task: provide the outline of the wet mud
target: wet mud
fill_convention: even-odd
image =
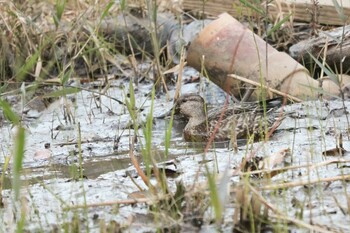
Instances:
[[[27,219],[25,229],[33,232],[42,230],[47,231],[58,229],[65,223],[70,222],[77,213],[85,231],[88,227],[91,232],[99,232],[102,219],[106,223],[114,221],[130,232],[149,232],[161,227],[165,223],[149,215],[149,210],[145,204],[127,205],[111,205],[86,208],[80,212],[71,207],[78,205],[103,203],[128,199],[130,194],[139,190],[134,181],[143,189],[147,188],[135,171],[129,158],[130,139],[133,134],[130,116],[126,107],[108,97],[87,91],[82,91],[56,101],[43,111],[36,113],[38,117],[26,119],[26,147],[22,180],[21,200],[15,202],[11,188],[11,167],[6,171],[0,170],[6,175],[2,193],[5,207],[0,210],[0,232],[13,232],[16,227],[15,221],[20,217],[20,204],[25,202]],[[175,118],[169,150],[169,156],[165,158],[165,133],[169,120],[156,118],[172,108],[172,97],[175,91],[171,87],[168,99],[165,94],[157,96],[154,102],[154,120],[152,136],[152,155],[159,164],[170,161],[166,166],[178,175],[168,178],[168,185],[173,192],[176,182],[181,180],[187,188],[195,184],[208,184],[204,164],[212,171],[220,175],[230,171],[229,188],[235,188],[241,180],[236,171],[244,158],[251,156],[265,158],[286,149],[291,153],[274,168],[289,166],[301,166],[277,174],[270,179],[252,178],[251,182],[257,189],[261,188],[263,196],[287,216],[328,230],[345,232],[350,231],[350,219],[344,215],[349,205],[348,184],[345,180],[326,181],[326,178],[348,175],[350,171],[349,142],[349,116],[346,110],[350,108],[350,102],[345,102],[345,109],[342,101],[312,101],[284,106],[283,110],[290,113],[269,140],[239,145],[236,152],[230,142],[216,143],[204,154],[205,144],[189,144],[182,139],[182,130],[184,123]],[[223,104],[226,95],[216,87],[202,82],[184,85],[182,93],[197,92],[205,96],[209,104],[216,106]],[[151,82],[139,83],[135,92],[136,108],[143,109],[138,116],[139,124],[143,125],[150,110],[151,102],[150,94],[152,86]],[[15,131],[10,124],[5,122],[0,129],[0,140],[1,148],[0,165],[4,164],[6,156],[11,154]],[[128,98],[128,79],[113,80],[106,94],[123,102]],[[234,202],[227,200],[224,211],[224,221],[221,226],[224,231],[231,231],[233,227]],[[268,188],[270,186],[293,182],[315,181],[321,180],[312,184],[298,185],[288,188]],[[340,134],[344,151],[341,155],[327,156],[323,152],[337,148]],[[213,210],[208,210],[202,227],[203,231],[212,229]],[[133,152],[142,164],[141,149],[140,145],[144,140],[141,127],[139,137]],[[290,228],[300,232],[306,231],[304,227],[294,226]],[[82,169],[84,179],[77,179]]]

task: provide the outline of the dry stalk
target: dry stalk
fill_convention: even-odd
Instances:
[[[341,180],[348,180],[350,179],[350,175],[344,175],[340,176],[330,177],[324,178],[311,180],[299,181],[271,185],[268,185],[260,187],[261,190],[265,190],[284,189],[294,187],[307,185],[316,184],[323,182],[331,182]]]
[[[326,39],[325,45],[323,51],[324,51],[323,55],[322,64],[323,65],[321,68],[321,72],[319,80],[319,87],[322,88],[322,86],[324,78],[324,71],[323,67],[325,67],[326,63],[326,60],[328,48],[328,36]],[[319,93],[319,98],[322,99],[323,94],[321,93]]]
[[[185,61],[186,57],[185,50],[186,49],[182,48],[181,53],[180,61],[178,69],[178,77],[176,85],[176,88],[174,96],[174,100],[177,100],[181,89],[182,77],[184,66],[188,63]]]
[[[228,77],[230,77],[238,80],[255,86],[264,88],[271,92],[281,96],[287,98],[296,102],[302,102],[302,100],[298,98],[283,92],[277,90],[269,87],[260,83],[256,82],[240,76],[233,74],[228,74]]]
[[[136,170],[138,174],[141,178],[145,184],[145,185],[149,187],[150,189],[155,190],[155,188],[150,182],[148,178],[144,173],[139,164],[133,152],[134,148],[134,140],[135,139],[131,138],[129,154],[131,161]]]
[[[294,224],[298,226],[301,226],[312,231],[313,232],[320,232],[329,233],[329,230],[324,229],[320,227],[312,225],[300,220],[286,216],[287,215],[278,210],[275,206],[270,203],[262,196],[260,192],[250,185],[248,184],[249,187],[248,187],[255,195],[266,207],[274,212],[269,214],[269,217],[273,217],[279,219],[287,221]]]
[[[346,163],[350,162],[350,160],[338,159],[334,159],[336,160],[332,160],[323,162],[316,164],[307,164],[294,166],[290,166],[279,168],[271,169],[257,170],[249,172],[237,172],[236,170],[232,170],[231,172],[232,176],[246,176],[260,174],[276,172],[278,173],[283,171],[304,168],[314,169],[318,167],[326,166],[335,163]]]
[[[319,35],[318,34],[318,21],[320,13],[319,10],[319,4],[318,0],[312,0],[311,3],[312,3],[312,7],[311,9],[307,9],[308,12],[311,16],[311,20],[310,25],[312,30],[311,32],[311,36]]]
[[[300,226],[306,228],[310,230],[310,232],[311,232],[330,233],[330,230],[322,228],[318,226],[312,225],[300,220],[296,219],[297,218],[292,218],[285,215],[275,214],[272,213],[268,216],[270,217],[278,219],[287,221],[292,223],[298,226]]]
[[[149,198],[137,198],[135,199],[130,199],[120,200],[105,202],[89,204],[76,205],[63,208],[64,211],[75,209],[86,208],[91,208],[107,206],[120,205],[130,205],[140,203],[145,203],[152,204],[152,200]]]
[[[210,148],[213,142],[214,142],[215,136],[218,131],[220,127],[225,113],[228,107],[229,100],[229,96],[227,94],[223,109],[221,112],[218,122],[216,124],[211,136],[208,141],[204,150],[205,155],[206,154]],[[234,137],[234,141],[238,141],[235,139]],[[237,149],[236,147],[235,149]]]

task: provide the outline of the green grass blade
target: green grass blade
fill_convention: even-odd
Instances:
[[[143,128],[143,132],[145,139],[145,147],[143,150],[143,155],[148,177],[150,174],[150,168],[152,161],[151,155],[152,151],[152,140],[153,120],[154,101],[155,95],[155,89],[153,86],[151,96],[151,102],[150,111],[148,114],[146,122],[146,126]]]
[[[19,116],[14,112],[12,110],[10,105],[5,101],[1,99],[0,100],[0,108],[2,108],[4,113],[4,115],[12,124],[17,125],[19,124],[20,120]]]
[[[120,3],[120,9],[121,11],[125,11],[126,10],[127,2],[126,0],[121,0]]]
[[[265,13],[263,10],[255,6],[246,0],[239,0],[243,5],[262,15],[266,14]]]
[[[60,22],[65,8],[66,0],[56,0],[55,9],[56,11],[54,15],[53,14],[53,18],[56,28],[58,28]]]
[[[343,9],[344,8],[340,6],[337,0],[332,0],[334,6],[342,22],[346,22],[347,17],[345,15]]]
[[[21,211],[20,219],[17,222],[17,224],[16,233],[20,233],[24,232],[25,225],[25,221],[26,213],[24,208],[22,208]]]
[[[112,6],[115,4],[115,1],[110,1],[105,8],[101,16],[101,20],[100,18],[101,22],[107,15]],[[125,4],[126,0],[121,1],[124,2],[125,5],[126,3]],[[122,7],[122,2],[121,5]],[[121,10],[123,10],[122,8]],[[124,7],[125,9],[125,6]]]
[[[35,66],[41,51],[38,49],[26,62],[19,70],[17,74],[16,75],[16,80],[20,82],[21,81],[25,78],[29,71],[33,69],[34,65]]]
[[[0,85],[0,95],[7,90],[8,86],[8,83],[4,83],[1,87]]]
[[[218,189],[216,185],[215,178],[215,176],[211,174],[207,166],[206,168],[207,172],[207,176],[206,174],[208,180],[209,188],[211,200],[211,204],[214,210],[216,222],[219,224],[222,218],[222,207],[219,196]]]
[[[25,129],[21,126],[18,125],[18,130],[15,138],[14,157],[13,155],[14,160],[13,169],[13,183],[12,185],[15,193],[15,197],[17,200],[19,196],[20,186],[20,177],[22,169],[22,165],[24,156],[25,140]]]
[[[169,124],[166,130],[165,135],[165,158],[168,158],[169,153],[170,143],[172,132],[173,122],[175,110],[175,107],[172,111],[172,114],[170,119]]]
[[[326,74],[333,82],[339,86],[340,86],[340,83],[338,77],[335,73],[325,66],[316,58],[310,53],[309,54],[311,57],[315,62]]]
[[[0,208],[3,208],[4,206],[2,191],[3,191],[3,184],[4,186],[6,172],[2,172],[1,174],[0,183]],[[2,171],[7,171],[11,157],[12,156],[4,156],[4,163],[2,167]]]
[[[336,99],[340,99],[338,100],[342,99],[338,96],[330,93],[326,91],[321,88],[312,87],[308,85],[302,84],[299,85],[304,86],[318,93],[332,97]]]
[[[44,94],[44,98],[54,97],[58,97],[65,96],[70,94],[74,94],[79,92],[80,90],[79,88],[71,87],[67,87],[69,88],[64,88],[60,90],[54,91],[45,95]]]
[[[131,78],[129,84],[129,99],[125,98],[125,103],[134,125],[134,129],[137,130],[138,126],[137,122],[136,121],[136,114],[135,109],[136,111],[135,102],[135,97],[134,90]]]
[[[71,67],[67,72],[66,71],[62,77],[61,75],[62,79],[61,77],[61,83],[63,87],[71,77],[72,75],[73,70]]]
[[[135,98],[135,94],[133,84],[131,79],[130,78],[129,87],[130,103],[133,108],[134,110],[136,105],[134,104],[136,103]]]
[[[289,20],[289,19],[292,14],[291,12],[290,14],[285,17],[275,25],[267,32],[267,36],[269,36],[276,31],[280,29],[280,28],[285,22]]]

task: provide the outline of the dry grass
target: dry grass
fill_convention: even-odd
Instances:
[[[62,75],[70,69],[86,68],[85,73],[93,72],[96,68],[92,65],[97,63],[102,67],[106,67],[105,63],[108,49],[107,44],[97,44],[104,41],[94,40],[99,37],[98,31],[99,21],[103,19],[102,17],[115,15],[119,12],[116,4],[108,9],[108,1],[100,1],[94,4],[88,3],[84,1],[70,1],[64,8],[62,13],[56,8],[54,1],[49,2],[43,1],[26,1],[22,3],[5,1],[1,3],[0,11],[1,21],[0,27],[4,33],[2,34],[1,41],[2,46],[1,51],[2,61],[1,80],[9,82],[34,81],[44,80]]]

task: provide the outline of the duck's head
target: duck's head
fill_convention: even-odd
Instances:
[[[190,118],[192,117],[201,118],[205,117],[205,110],[204,112],[205,103],[203,99],[200,95],[194,94],[187,94],[183,95],[176,101],[175,106],[175,114],[181,114],[185,116],[186,117]]]

